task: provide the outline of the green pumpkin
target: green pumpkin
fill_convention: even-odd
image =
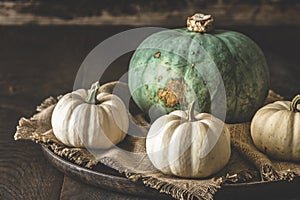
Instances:
[[[135,102],[143,111],[147,113],[151,112],[154,118],[177,109],[185,110],[189,104],[195,100],[198,102],[198,111],[212,113],[212,102],[215,102],[214,107],[214,113],[222,113],[222,110],[226,109],[226,122],[231,123],[246,121],[250,120],[254,114],[263,104],[267,94],[269,85],[269,73],[265,58],[260,48],[248,37],[238,32],[223,30],[213,30],[208,33],[202,33],[190,31],[186,28],[180,29],[166,30],[151,35],[142,42],[136,50],[130,61],[128,76],[129,87],[132,97]],[[223,87],[225,90],[225,94],[221,95]]]

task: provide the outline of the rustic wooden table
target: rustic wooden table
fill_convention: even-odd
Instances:
[[[73,85],[77,71],[86,55],[99,43],[110,36],[130,28],[131,27],[63,26],[1,26],[0,31],[0,132],[0,199],[112,199],[146,199],[144,198],[119,194],[94,187],[68,177],[54,168],[46,159],[41,150],[40,146],[31,142],[14,141],[13,136],[20,117],[29,117],[35,112],[35,108],[41,101],[49,96],[56,96],[72,90]],[[271,87],[289,100],[300,91],[300,58],[299,54],[300,50],[300,27],[233,27],[231,28],[245,33],[255,40],[262,48],[266,55],[270,67],[271,77]],[[112,70],[104,77],[103,81],[108,81],[116,79],[126,71],[129,54],[112,64]]]

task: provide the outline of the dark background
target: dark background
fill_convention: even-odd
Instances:
[[[185,26],[185,18],[199,11],[214,14],[217,27],[239,31],[251,37],[263,50],[270,68],[271,80],[271,88],[289,100],[300,91],[300,55],[300,20],[299,15],[300,5],[297,0],[207,0],[196,1],[192,0],[159,0],[151,1],[141,0],[89,1],[85,0],[71,1],[33,1],[0,1],[0,147],[0,199],[118,199],[142,199],[113,193],[92,187],[68,177],[58,171],[47,162],[39,146],[30,142],[14,141],[13,136],[20,117],[29,117],[35,113],[35,108],[41,101],[49,96],[55,96],[71,91],[78,70],[83,60],[94,47],[104,40],[113,35],[132,28],[147,26],[158,26],[168,28]],[[126,72],[131,54],[127,54],[114,62],[103,78],[103,82],[116,79]]]

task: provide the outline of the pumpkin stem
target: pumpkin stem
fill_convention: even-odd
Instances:
[[[295,112],[300,112],[300,111],[297,107],[298,104],[300,104],[300,94],[298,95],[296,95],[293,99],[290,105],[290,111]]]
[[[213,30],[213,26],[214,20],[212,16],[213,15],[209,15],[200,13],[197,13],[192,16],[187,18],[187,29],[190,31],[198,32],[203,33],[205,33],[209,31]]]
[[[190,105],[188,109],[188,121],[191,122],[196,120],[195,117],[194,113],[195,105],[195,101],[193,101]]]
[[[86,100],[87,103],[90,104],[94,104],[94,105],[98,103],[98,100],[96,98],[98,91],[98,90],[100,86],[99,82],[97,81],[96,83],[92,84],[91,88],[88,90],[88,94]]]

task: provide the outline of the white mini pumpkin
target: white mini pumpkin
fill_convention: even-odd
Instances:
[[[251,123],[251,134],[253,141],[257,148],[269,155],[273,157],[278,159],[285,160],[300,161],[300,106],[297,105],[300,103],[300,95],[298,95],[291,101],[277,101],[273,103],[267,105],[258,110],[254,116]]]
[[[226,165],[229,160],[231,152],[230,143],[230,136],[229,131],[225,126],[223,122],[210,114],[202,113],[194,115],[194,104],[193,102],[188,111],[182,111],[180,110],[174,111],[157,119],[151,126],[146,139],[146,150],[149,158],[155,167],[164,173],[181,177],[194,177],[201,178],[209,176],[219,171]]]
[[[106,93],[99,93],[98,95],[99,84],[95,83],[90,90],[80,89],[67,94],[62,97],[57,104],[54,109],[51,120],[54,133],[58,140],[68,146],[77,147],[83,147],[95,149],[106,149],[118,143],[124,139],[128,130],[129,122],[128,114],[125,106],[122,100],[117,95]]]

